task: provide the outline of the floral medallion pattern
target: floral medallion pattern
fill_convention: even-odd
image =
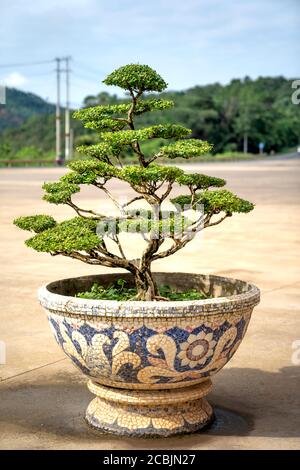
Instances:
[[[191,368],[195,368],[197,365],[204,364],[209,357],[213,355],[214,349],[216,342],[213,338],[213,333],[206,334],[203,330],[197,335],[190,335],[186,342],[180,344],[181,350],[178,354],[178,356],[181,360],[181,365],[183,366],[187,365]]]
[[[80,368],[86,375],[100,381],[105,379],[110,383],[119,383],[121,387],[127,384],[160,385],[201,380],[215,373],[225,365],[237,349],[243,337],[247,327],[251,311],[238,317],[234,322],[225,320],[216,323],[204,322],[195,327],[174,326],[163,331],[145,325],[130,329],[114,324],[95,324],[91,321],[60,316],[53,313],[49,314],[49,321],[57,341],[76,366]]]

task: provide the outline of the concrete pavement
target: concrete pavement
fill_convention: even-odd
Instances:
[[[300,449],[300,364],[300,355],[292,347],[293,343],[300,340],[299,306],[300,302],[300,207],[300,159],[267,161],[218,163],[188,165],[184,168],[226,178],[229,189],[257,204],[255,210],[248,215],[236,215],[219,226],[206,230],[202,238],[193,242],[175,256],[155,263],[155,270],[214,273],[243,279],[257,284],[262,290],[262,303],[255,309],[246,337],[233,359],[214,379],[214,389],[209,399],[217,408],[217,423],[207,432],[182,437],[163,439],[139,440],[102,435],[88,429],[83,420],[84,409],[92,397],[86,388],[84,378],[65,358],[54,340],[46,319],[36,299],[36,290],[42,284],[55,279],[107,271],[103,268],[91,267],[76,261],[37,253],[24,246],[23,242],[27,235],[12,225],[12,221],[16,216],[38,213],[49,213],[60,219],[74,215],[67,208],[51,205],[41,200],[43,181],[54,180],[63,173],[63,169],[0,169],[1,201],[0,256],[2,272],[0,291],[1,312],[0,339],[7,345],[7,364],[0,366],[0,449],[254,449]],[[87,188],[80,197],[85,206],[111,208],[104,197]],[[117,196],[125,195],[125,187],[114,183],[112,189]],[[126,247],[130,254],[132,243]]]

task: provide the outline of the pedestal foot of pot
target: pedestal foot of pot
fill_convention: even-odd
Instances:
[[[212,408],[204,397],[211,389],[212,385],[209,379],[204,382],[190,387],[168,390],[155,390],[151,391],[118,389],[105,386],[89,381],[88,388],[96,396],[89,405],[86,412],[86,420],[90,426],[103,432],[108,432],[120,435],[147,437],[148,436],[168,436],[177,434],[194,432],[201,429],[210,423],[214,417]]]

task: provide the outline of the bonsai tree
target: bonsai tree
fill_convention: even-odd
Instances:
[[[13,222],[20,228],[36,233],[24,243],[37,251],[69,257],[89,264],[124,269],[133,274],[137,291],[136,300],[167,300],[161,297],[151,271],[153,261],[173,255],[193,239],[198,231],[219,224],[234,213],[245,213],[253,210],[253,204],[224,189],[211,189],[223,187],[226,183],[223,179],[196,173],[185,173],[181,168],[159,164],[160,159],[192,158],[200,156],[210,151],[212,146],[205,141],[189,138],[191,130],[177,124],[163,124],[142,128],[137,128],[138,116],[144,113],[164,110],[173,106],[173,101],[153,97],[153,92],[161,92],[168,86],[160,75],[147,65],[131,64],[119,68],[110,74],[103,82],[108,85],[119,86],[131,95],[128,103],[103,105],[85,108],[74,113],[74,117],[82,121],[85,127],[99,132],[99,143],[81,146],[77,149],[84,157],[68,163],[69,172],[61,177],[57,182],[43,184],[45,192],[44,199],[53,204],[63,204],[72,208],[76,214],[74,218],[57,223],[51,215],[36,215],[18,218]],[[120,214],[115,218],[76,204],[72,198],[85,184],[103,192],[114,202]],[[120,232],[139,232],[145,241],[145,249],[133,259],[126,257],[120,238]],[[116,179],[127,183],[134,192],[134,197],[125,204],[118,202],[106,185],[112,179]],[[151,139],[164,139],[168,141],[155,154],[147,155],[143,150],[143,142]],[[181,185],[184,191],[182,195],[170,199],[175,209],[166,215],[163,205],[168,200],[175,185]],[[198,204],[203,208],[201,214],[191,220],[186,215],[195,209]],[[132,164],[125,166],[123,157],[127,150],[132,157]],[[143,202],[146,207],[132,209],[138,201]],[[114,242],[115,249],[108,249],[108,239]],[[144,98],[151,91],[151,98]]]

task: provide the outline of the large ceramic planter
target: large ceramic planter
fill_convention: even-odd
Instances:
[[[150,302],[87,300],[73,297],[78,292],[88,290],[95,281],[106,286],[119,278],[120,274],[99,275],[60,280],[39,289],[39,300],[47,312],[50,323],[57,341],[71,360],[89,378],[88,387],[96,396],[87,408],[86,419],[93,428],[125,435],[167,435],[195,431],[205,426],[212,420],[213,410],[205,398],[211,389],[210,377],[216,373],[227,363],[239,346],[246,331],[253,308],[259,301],[260,296],[258,288],[242,281],[221,277],[179,273],[155,273],[158,284],[169,284],[179,289],[196,288],[210,296],[209,300],[160,302]],[[121,274],[128,283],[132,282],[131,274]]]

